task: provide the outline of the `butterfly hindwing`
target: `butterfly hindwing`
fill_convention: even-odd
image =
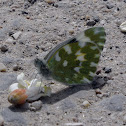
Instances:
[[[58,45],[51,51],[50,51],[44,59],[43,61],[36,59],[35,62],[35,66],[39,67],[40,73],[44,76],[46,77],[51,75],[54,79],[67,85],[74,85],[85,84],[90,83],[95,75],[95,74],[100,57],[101,52],[103,49],[103,48],[105,41],[105,31],[103,27],[95,27],[93,28],[87,29],[87,30],[66,41]]]
[[[105,41],[105,32],[103,27],[93,27],[95,28],[91,28],[79,34],[71,39],[64,42],[54,48],[45,58],[46,64],[51,73],[51,76],[56,80],[68,85],[73,85],[89,83],[92,81],[95,74],[100,57],[101,52],[103,49],[103,48]]]

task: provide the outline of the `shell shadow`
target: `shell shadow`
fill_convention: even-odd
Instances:
[[[29,110],[29,105],[30,104],[26,103],[22,105],[10,105],[8,108],[13,112],[27,112],[25,111]]]

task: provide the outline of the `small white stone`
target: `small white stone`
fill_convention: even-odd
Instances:
[[[123,120],[123,121],[126,125],[126,115],[124,115]]]
[[[103,94],[97,94],[98,99],[99,98],[102,98],[103,96]]]
[[[113,80],[109,80],[108,79],[107,84],[112,84]]]
[[[83,102],[82,105],[84,107],[89,107],[90,105],[90,104],[87,100]]]
[[[14,39],[18,39],[22,33],[23,32],[19,31],[13,34]]]
[[[106,23],[105,20],[101,20],[100,23],[103,25]]]
[[[12,38],[9,38],[5,41],[11,43],[14,41]]]
[[[75,28],[77,26],[76,22],[71,22],[71,26],[72,24]]]
[[[32,111],[36,111],[40,109],[41,109],[42,105],[42,102],[40,101],[34,101],[36,102],[32,102],[29,106],[30,110]]]
[[[3,63],[0,63],[0,72],[6,72],[7,68],[6,67]]]
[[[105,97],[109,97],[110,96],[110,92],[106,93],[103,93],[104,98]]]
[[[41,2],[39,2],[38,5],[40,7],[44,4]]]
[[[4,126],[4,120],[2,116],[0,114],[0,126]]]
[[[69,32],[69,34],[74,34],[74,30],[72,29],[70,29]]]
[[[124,22],[120,25],[120,29],[122,32],[126,32],[126,21]]]
[[[84,126],[84,124],[82,123],[65,123],[65,126]]]

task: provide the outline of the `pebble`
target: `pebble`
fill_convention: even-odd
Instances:
[[[22,33],[23,32],[19,31],[17,32],[12,35],[14,39],[18,39]]]
[[[7,52],[8,50],[8,49],[7,45],[4,45],[0,47],[1,51],[3,52]]]
[[[10,36],[12,36],[14,33],[12,31],[7,34]]]
[[[121,8],[117,7],[117,11],[121,10],[119,9]]]
[[[20,39],[19,44],[23,45],[25,43],[21,40]]]
[[[97,23],[93,20],[92,21],[88,21],[86,25],[89,26],[93,26]]]
[[[54,4],[55,2],[51,0],[45,0],[45,2],[47,2],[49,4]]]
[[[39,2],[38,5],[40,7],[44,4],[41,2]]]
[[[111,70],[113,69],[105,67],[102,69],[106,72],[104,73],[109,73],[113,71]]]
[[[107,84],[112,84],[113,82],[113,80],[109,80],[108,79]]]
[[[103,94],[97,94],[98,99],[99,98],[102,98],[103,96]]]
[[[108,4],[105,6],[109,9],[112,9],[114,6],[110,4]]]
[[[31,111],[35,111],[40,110],[42,106],[42,102],[39,100],[40,101],[31,102],[33,103],[29,104],[29,107]]]
[[[2,116],[0,114],[0,126],[4,126],[4,120]]]
[[[105,20],[101,20],[100,23],[103,25],[106,23]]]
[[[57,4],[53,4],[54,7],[58,8],[59,5]]]
[[[83,16],[81,16],[80,19],[83,20],[86,18]]]
[[[93,17],[93,19],[95,22],[99,22],[100,20],[101,19],[97,16]]]
[[[100,89],[96,89],[95,91],[96,95],[98,94],[102,94],[102,93]]]
[[[126,124],[126,115],[124,115],[123,119],[123,123]]]
[[[28,15],[28,12],[24,11],[20,12],[24,15]]]
[[[88,15],[86,15],[85,18],[86,21],[90,19],[90,16]]]
[[[126,32],[126,21],[124,22],[120,25],[120,29],[122,32]]]
[[[99,75],[101,72],[101,70],[99,70],[95,72],[97,73],[95,74]]]
[[[6,67],[3,63],[0,63],[0,72],[6,72],[7,68]]]
[[[126,3],[126,0],[123,1]]]
[[[12,38],[9,38],[5,41],[11,43],[14,41]]]
[[[30,6],[30,4],[26,2],[25,1],[24,8],[24,9],[28,9]]]
[[[105,86],[106,81],[103,77],[99,76],[95,76],[93,82],[92,83],[92,87],[95,89],[103,86],[104,84]]]
[[[55,82],[54,81],[50,81],[49,84],[55,84]]]
[[[65,126],[84,126],[84,124],[82,123],[65,123]]]
[[[69,34],[74,34],[74,30],[69,30]]]
[[[109,97],[110,96],[110,92],[106,93],[103,93],[104,98],[105,97]]]
[[[111,111],[115,111],[115,112],[119,111],[123,111],[124,110],[124,106],[126,102],[126,96],[125,96],[122,94],[118,94],[116,95],[115,95],[109,98],[103,99],[100,103],[103,107]]]
[[[14,71],[17,71],[21,69],[21,67],[17,65],[14,65],[13,68]]]
[[[29,3],[33,4],[38,0],[28,0]]]
[[[82,107],[89,107],[90,105],[90,103],[86,100],[82,103]]]

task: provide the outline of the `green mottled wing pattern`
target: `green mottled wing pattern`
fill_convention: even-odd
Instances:
[[[87,29],[87,30],[79,34],[71,39],[64,42],[60,44],[56,47],[45,57],[46,65],[50,71],[51,73],[51,75],[54,79],[67,85],[71,85],[86,84],[91,82],[92,81],[95,74],[100,57],[101,52],[103,49],[103,48],[105,41],[105,31],[103,27],[95,27],[93,28]]]

